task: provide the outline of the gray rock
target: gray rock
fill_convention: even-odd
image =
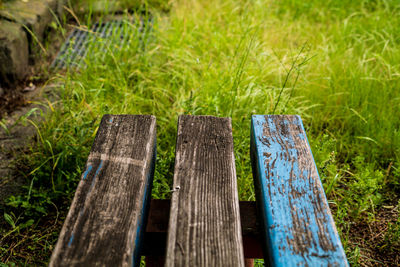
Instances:
[[[28,0],[26,1],[16,1],[6,2],[4,5],[4,9],[0,11],[0,16],[12,21],[17,22],[29,29],[30,30],[26,30],[35,36],[29,39],[37,39],[42,42],[44,32],[49,23],[53,20],[57,13],[57,0]]]
[[[62,18],[62,14],[63,15],[65,11],[64,6],[67,6],[67,0],[58,0],[57,3],[57,13],[58,17]]]
[[[24,78],[28,72],[28,60],[29,54],[28,41],[26,33],[19,24],[3,20],[0,23],[0,86],[8,86],[12,85],[17,81]]]

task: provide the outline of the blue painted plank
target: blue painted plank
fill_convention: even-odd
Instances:
[[[334,223],[301,120],[300,116],[284,115],[253,115],[252,119],[251,132],[251,152],[254,180],[260,211],[262,218],[265,238],[266,260],[273,266],[349,266]]]

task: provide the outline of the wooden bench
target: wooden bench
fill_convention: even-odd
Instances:
[[[50,266],[139,266],[140,256],[146,256],[147,266],[240,266],[251,265],[251,258],[262,258],[272,266],[348,266],[346,258],[322,187],[301,120],[298,116],[253,116],[251,130],[251,155],[257,202],[239,201],[238,197],[231,122],[230,118],[220,118],[208,116],[179,116],[174,176],[171,200],[150,200],[156,153],[156,117],[145,115],[105,115],[101,122],[81,180],[50,261]]]

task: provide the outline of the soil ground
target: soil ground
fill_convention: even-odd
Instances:
[[[399,217],[399,211],[396,206],[398,202],[394,201],[389,205],[385,205],[377,214],[375,220],[371,223],[366,223],[368,222],[354,224],[349,237],[352,245],[353,249],[359,249],[362,255],[359,260],[360,264],[363,266],[400,266],[400,254],[397,252],[400,251],[400,247],[398,243],[397,244],[393,243],[391,247],[387,247],[387,240],[393,239],[393,233],[390,232],[391,225],[394,225]]]
[[[17,192],[24,180],[24,174],[18,172],[16,161],[20,155],[26,151],[26,147],[33,142],[36,132],[34,125],[28,122],[28,118],[36,124],[40,122],[43,118],[43,114],[47,112],[48,108],[43,104],[44,100],[44,93],[49,94],[54,86],[43,86],[43,85],[28,93],[16,92],[14,96],[10,96],[6,101],[11,101],[6,108],[7,113],[3,118],[4,127],[0,130],[0,201],[2,201],[7,197]]]

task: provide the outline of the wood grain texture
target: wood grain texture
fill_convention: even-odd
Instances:
[[[176,190],[172,193],[171,207],[167,243],[167,251],[166,266],[244,266],[244,261],[239,210],[236,175],[234,159],[232,131],[230,118],[219,118],[208,116],[179,116],[173,188]]]
[[[164,199],[152,199],[150,203],[149,213],[143,243],[141,247],[141,255],[148,257],[160,257],[165,258],[166,250],[168,225],[170,209],[170,200]],[[255,258],[259,259],[263,258],[262,243],[260,237],[261,237],[257,218],[256,205],[255,201],[240,201],[239,203],[241,223],[244,254],[244,258]],[[158,265],[163,266],[164,264]]]
[[[256,115],[252,117],[251,138],[251,151],[254,179],[257,194],[257,198],[261,212],[265,234],[267,261],[273,266],[348,266],[347,260],[334,223],[306,136],[300,117],[296,116],[270,115],[271,116]]]
[[[150,195],[153,176],[156,151],[156,120],[154,116],[110,115],[105,115],[102,120],[93,145],[83,174],[51,259],[50,266],[131,266],[138,263],[141,236],[145,228],[143,224],[146,218],[147,201]]]

